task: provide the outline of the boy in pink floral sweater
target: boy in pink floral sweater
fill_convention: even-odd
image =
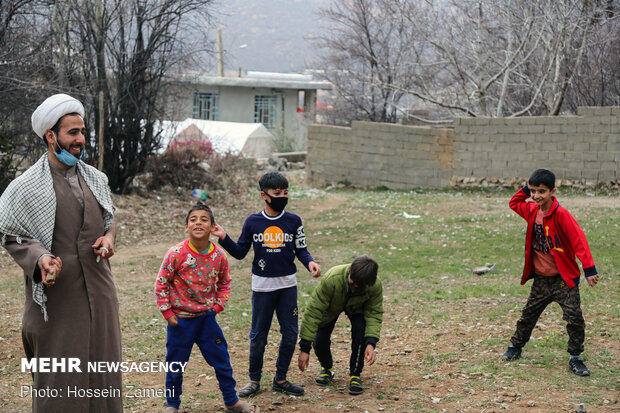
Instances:
[[[238,412],[243,413],[258,412],[258,408],[240,401],[237,396],[231,363],[223,333],[216,320],[216,314],[223,311],[229,298],[231,281],[227,257],[224,251],[210,241],[211,226],[215,223],[213,214],[209,207],[200,203],[193,206],[186,216],[185,230],[190,237],[170,249],[164,258],[155,283],[155,292],[158,306],[168,323],[167,332],[167,348],[166,363],[187,363],[189,359],[194,343],[198,344],[200,350],[208,364],[214,368],[223,397],[227,412]],[[174,372],[170,370],[166,375],[166,391],[167,405],[163,413],[177,413],[181,402],[183,371]]]

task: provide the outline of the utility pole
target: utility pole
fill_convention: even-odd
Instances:
[[[223,77],[224,75],[223,53],[222,46],[222,37],[221,30],[219,27],[216,32],[216,38],[217,56],[218,72],[218,76]]]

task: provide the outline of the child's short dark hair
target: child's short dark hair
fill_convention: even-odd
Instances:
[[[187,226],[189,219],[189,218],[192,212],[198,210],[203,210],[208,212],[210,217],[211,224],[215,223],[214,215],[212,211],[208,206],[204,204],[199,202],[191,207],[188,212],[186,216],[185,223]]]
[[[350,268],[350,277],[352,281],[360,287],[369,286],[374,285],[377,279],[378,269],[378,263],[372,258],[366,255],[362,255],[354,259]]]
[[[259,182],[259,186],[261,191],[265,192],[270,189],[287,189],[289,184],[287,178],[279,172],[270,172],[265,174],[260,178]]]
[[[553,190],[555,187],[555,177],[554,173],[549,170],[543,169],[539,169],[534,171],[529,179],[528,184],[536,186],[542,185],[540,184],[545,185],[548,189]]]

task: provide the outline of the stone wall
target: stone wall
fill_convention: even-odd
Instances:
[[[617,185],[620,175],[620,107],[579,108],[578,116],[499,118],[455,118],[453,129],[360,122],[354,122],[350,128],[311,124],[308,131],[308,178],[314,184],[346,182],[359,186],[372,187],[385,186],[392,189],[405,189],[417,187],[440,187],[472,184],[513,185],[528,177],[534,169],[550,168],[564,184],[590,186],[601,184]]]

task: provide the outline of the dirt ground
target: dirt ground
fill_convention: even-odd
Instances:
[[[322,388],[313,384],[319,366],[313,353],[309,371],[302,373],[296,367],[296,353],[291,364],[289,379],[305,387],[306,395],[297,398],[273,393],[270,388],[277,352],[278,325],[273,326],[265,358],[262,392],[252,399],[265,412],[318,412],[327,411],[356,412],[573,412],[582,402],[589,412],[620,411],[619,396],[620,377],[602,383],[596,374],[588,378],[576,378],[566,369],[566,357],[552,361],[556,366],[551,372],[544,368],[546,355],[539,351],[527,351],[524,361],[510,364],[498,360],[514,327],[518,312],[491,317],[500,302],[500,297],[472,297],[461,300],[422,300],[414,296],[410,301],[387,300],[385,307],[386,322],[383,327],[376,365],[364,369],[363,378],[366,392],[358,396],[348,395],[348,344],[346,322],[337,324],[333,341],[336,377],[332,386]],[[152,292],[154,273],[166,250],[184,236],[181,228],[183,216],[191,200],[161,194],[143,198],[136,196],[117,198],[119,229],[118,251],[112,263],[119,294],[123,335],[124,359],[134,361],[160,361],[165,356],[165,323],[155,307]],[[29,412],[30,398],[19,396],[19,387],[30,382],[30,376],[19,371],[19,361],[23,353],[20,336],[23,299],[20,270],[3,249],[0,258],[0,298],[4,307],[0,342],[0,412]],[[235,285],[231,300],[244,308],[222,313],[219,321],[226,335],[239,388],[246,383],[250,302],[249,281]],[[182,412],[220,412],[223,407],[214,374],[195,349],[185,376]],[[125,375],[125,410],[129,412],[159,412],[164,405],[162,397],[153,397],[153,392],[164,390],[163,374],[130,373]],[[335,210],[351,201],[352,194],[336,193],[317,202],[311,198],[296,201],[307,222],[328,210]],[[218,221],[233,234],[238,234],[244,216],[256,210],[256,203],[240,200],[237,205],[216,209]],[[599,333],[589,337],[588,346],[606,349],[617,372],[620,347],[617,337]],[[402,290],[415,290],[417,281],[403,279],[385,286],[386,298]],[[564,325],[557,313],[542,320],[549,328],[562,331]],[[501,297],[501,304],[518,309],[523,303],[522,297]],[[247,276],[250,260],[232,263],[232,270]],[[595,373],[607,366],[600,362],[590,366]],[[460,206],[442,204],[440,208],[454,209]],[[608,320],[617,327],[619,320]],[[617,198],[608,204],[617,206]],[[306,273],[299,278],[311,279]],[[489,346],[495,339],[498,345]]]

